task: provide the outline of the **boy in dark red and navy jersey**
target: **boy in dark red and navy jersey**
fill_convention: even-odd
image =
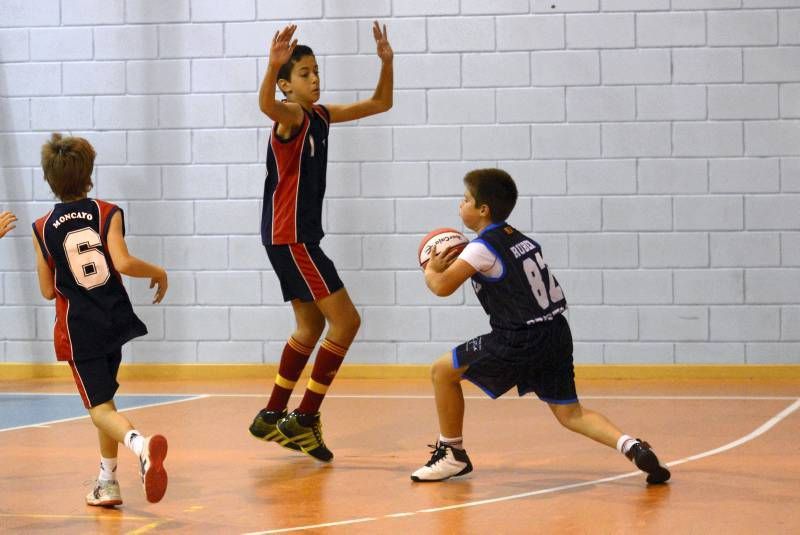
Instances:
[[[114,204],[86,197],[90,190],[95,151],[85,139],[54,134],[42,148],[42,164],[45,179],[61,202],[33,224],[33,238],[40,289],[46,300],[56,299],[54,342],[57,360],[68,362],[83,402],[97,428],[101,455],[100,472],[95,488],[85,497],[88,505],[111,506],[123,503],[116,475],[118,444],[122,443],[138,456],[140,472],[148,502],[159,502],[166,491],[167,475],[162,464],[167,451],[167,441],[162,435],[142,436],[131,424],[125,416],[117,412],[113,399],[119,385],[116,379],[121,360],[121,346],[130,340],[147,333],[147,329],[134,312],[120,275],[151,278],[151,287],[157,286],[154,303],[160,302],[167,289],[167,276],[163,268],[143,261],[129,254],[125,243],[123,211]]]
[[[259,92],[259,108],[274,121],[269,142],[261,231],[263,244],[280,284],[284,299],[292,304],[297,326],[284,347],[272,393],[266,406],[254,419],[249,431],[255,437],[306,453],[319,460],[329,462],[334,457],[322,439],[319,408],[360,326],[360,317],[341,281],[334,265],[318,245],[324,235],[322,224],[322,206],[325,191],[329,124],[350,121],[387,111],[392,105],[393,77],[393,54],[385,28],[375,22],[372,29],[382,67],[372,98],[348,104],[317,105],[320,94],[320,80],[317,63],[312,50],[291,39],[297,27],[291,24],[275,34],[271,43],[268,67]],[[328,330],[320,346],[303,399],[297,409],[287,415],[287,403],[294,387],[327,323]],[[285,96],[286,100],[275,100],[276,83]]]
[[[532,392],[547,404],[558,421],[566,428],[620,451],[647,474],[647,483],[665,483],[671,476],[647,443],[624,434],[602,414],[582,406],[577,395],[574,380],[571,331],[564,315],[567,305],[563,291],[543,258],[540,245],[505,222],[517,201],[517,188],[512,178],[501,169],[477,169],[464,176],[465,190],[459,213],[465,226],[479,235],[460,251],[434,251],[425,267],[425,281],[431,291],[440,296],[448,296],[469,279],[490,321],[491,332],[468,340],[440,357],[433,365],[432,375],[440,432],[429,461],[410,475],[415,482],[433,482],[468,474],[473,468],[463,444],[464,399],[460,381],[466,377],[492,398],[497,398],[515,386],[520,396]]]

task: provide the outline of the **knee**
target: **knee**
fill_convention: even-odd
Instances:
[[[452,382],[458,382],[460,378],[450,363],[439,359],[431,368],[431,381],[435,384],[442,384]]]
[[[562,407],[554,411],[554,413],[559,423],[564,427],[571,430],[575,428],[577,422],[581,416],[580,408],[562,406]]]
[[[354,307],[351,313],[340,319],[338,326],[340,330],[346,333],[352,337],[355,337],[361,325],[361,317],[357,310]]]

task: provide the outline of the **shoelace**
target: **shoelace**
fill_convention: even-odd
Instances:
[[[446,450],[446,446],[437,443],[434,445],[428,444],[428,447],[432,448],[431,452],[432,456],[428,463],[426,463],[426,466],[430,467],[438,462],[444,458],[447,454]]]

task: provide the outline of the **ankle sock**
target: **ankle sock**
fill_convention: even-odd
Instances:
[[[124,441],[124,445],[132,451],[132,452],[138,456],[141,456],[144,448],[145,440],[143,436],[136,430],[130,430],[125,434]]]
[[[628,435],[623,434],[617,441],[616,449],[622,453],[627,454],[630,449],[638,440]]]
[[[439,438],[439,442],[446,444],[450,446],[455,449],[464,450],[463,443],[463,437],[455,437],[451,438],[445,437],[440,434]]]
[[[116,480],[117,458],[107,458],[101,457],[100,466],[100,472],[97,480],[108,481],[112,481]]]

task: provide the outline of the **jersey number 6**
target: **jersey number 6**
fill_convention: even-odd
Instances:
[[[546,286],[543,279],[542,272],[546,267],[540,253],[536,252],[534,256],[535,260],[529,257],[523,260],[523,267],[535,298],[538,304],[543,310],[547,310],[551,303],[555,303],[564,299],[563,292],[556,282],[549,270],[547,270],[548,278],[548,283]]]
[[[67,233],[63,243],[64,250],[68,260],[70,269],[77,284],[84,288],[89,289],[104,285],[109,278],[110,273],[106,259],[103,253],[97,249],[102,243],[99,234],[89,227]]]

